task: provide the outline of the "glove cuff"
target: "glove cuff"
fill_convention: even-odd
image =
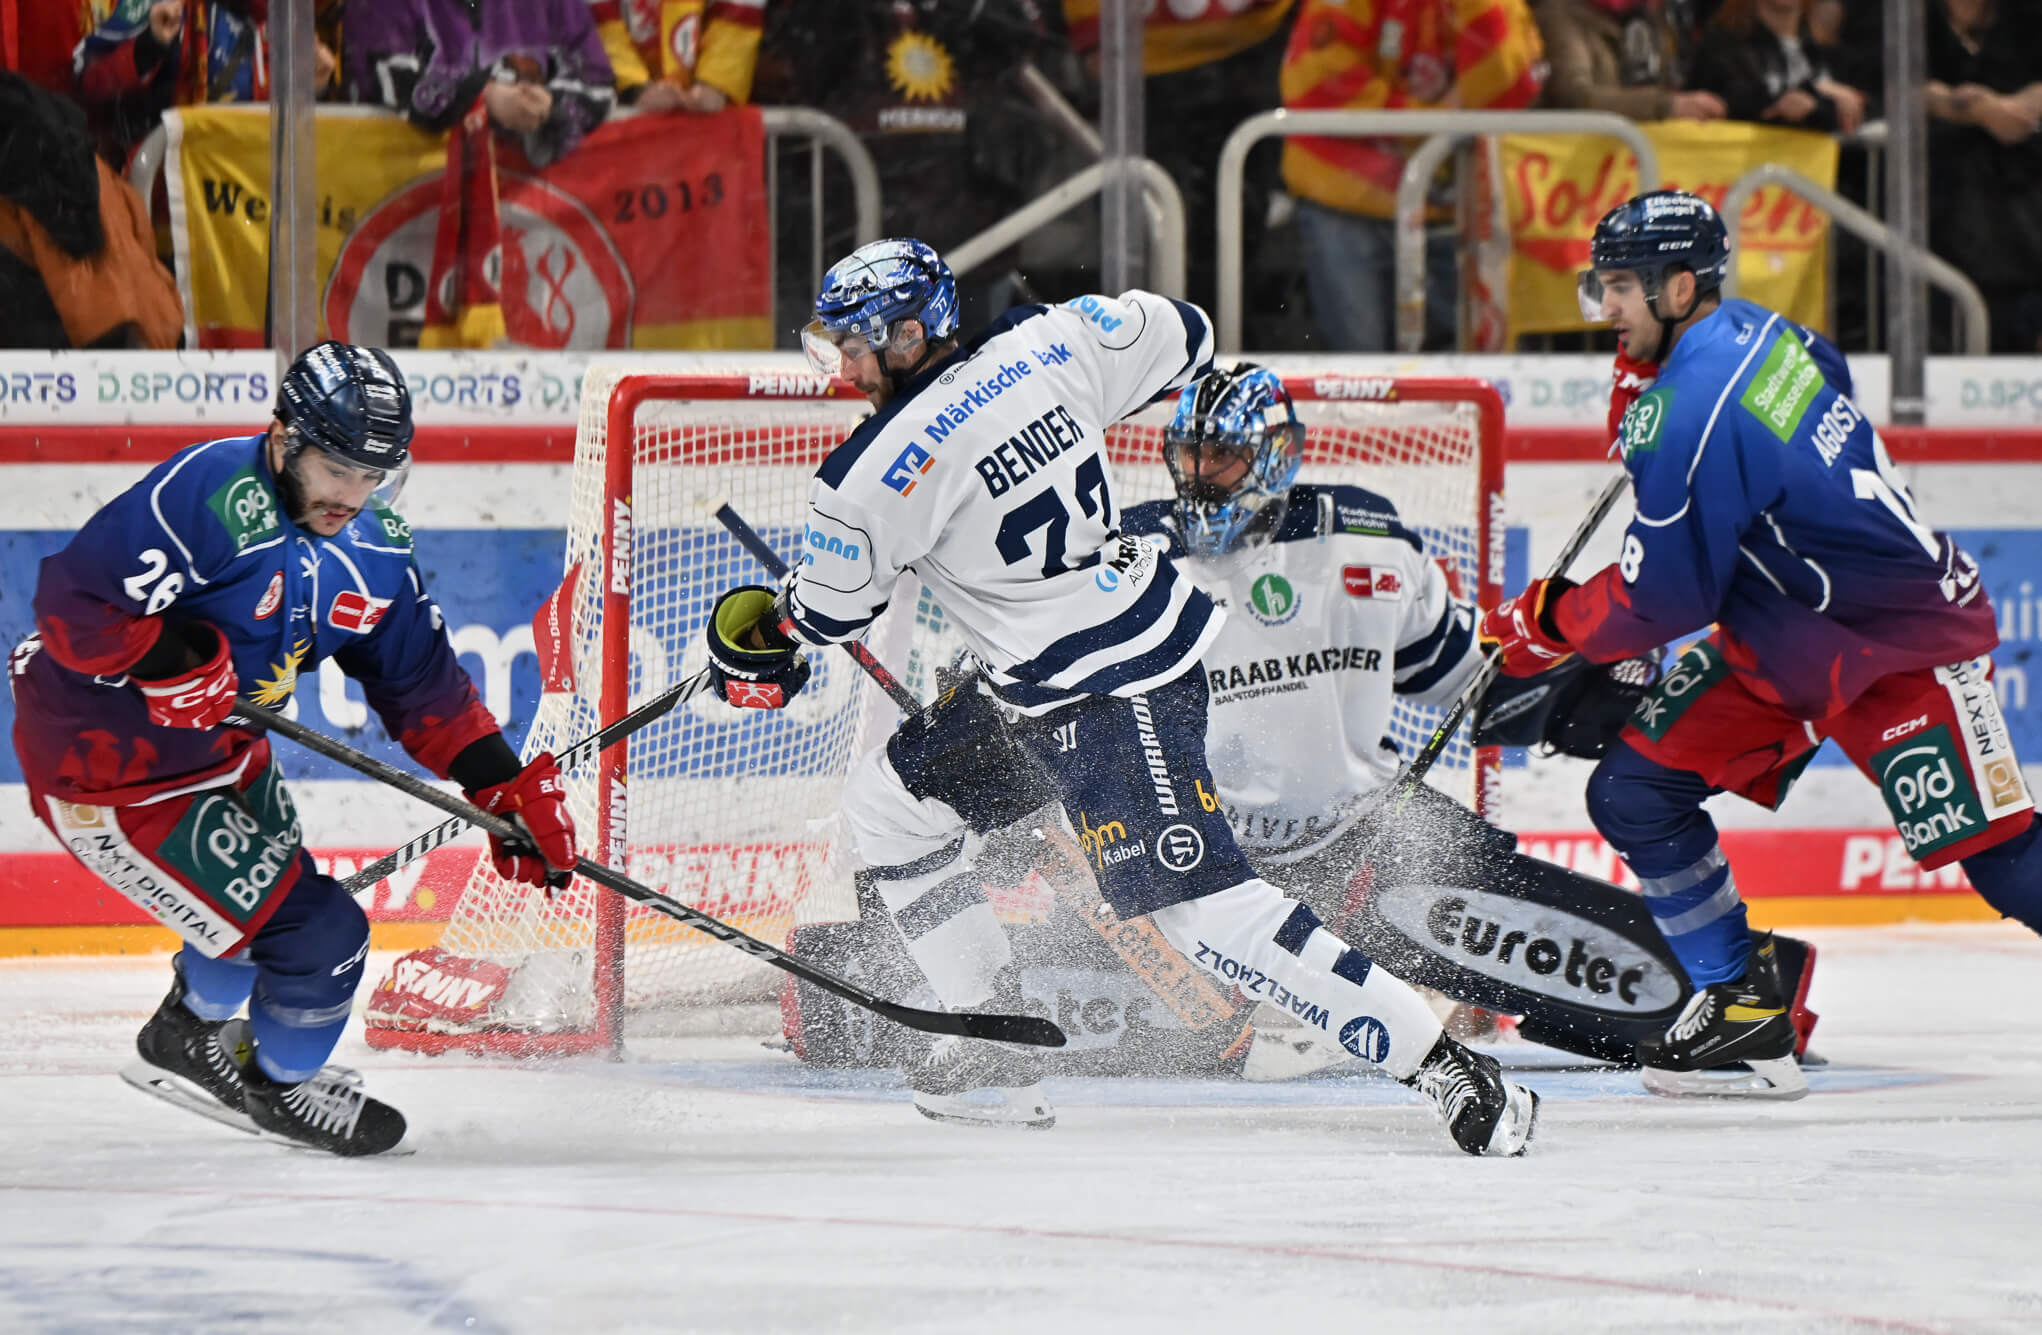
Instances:
[[[1557,618],[1559,601],[1575,587],[1574,582],[1563,576],[1558,576],[1544,582],[1541,586],[1535,618],[1539,630],[1555,645],[1569,646],[1569,642],[1559,627]]]

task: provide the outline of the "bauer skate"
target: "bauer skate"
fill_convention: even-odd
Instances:
[[[1696,991],[1665,1034],[1640,1041],[1637,1051],[1643,1083],[1650,1092],[1665,1095],[1799,1099],[1809,1090],[1795,1057],[1797,1037],[1779,970],[1776,945],[1769,933],[1752,951],[1744,976],[1731,982],[1708,985]]]
[[[1442,1033],[1416,1073],[1404,1082],[1430,1099],[1459,1148],[1471,1155],[1515,1156],[1524,1154],[1536,1126],[1539,1097],[1531,1090],[1504,1079],[1496,1059],[1469,1049]]]
[[[1046,1128],[1054,1126],[1055,1114],[1040,1085],[1045,1064],[1034,1052],[987,1041],[944,1036],[936,1038],[924,1056],[906,1072],[917,1110],[929,1119],[960,1124]]]
[[[247,1025],[244,1020],[206,1021],[182,1005],[187,990],[180,962],[173,956],[174,980],[170,991],[135,1038],[140,1060],[121,1070],[125,1082],[167,1101],[244,1130],[253,1130],[246,1117],[243,1091],[245,1067],[250,1053]]]
[[[348,1157],[380,1154],[396,1149],[406,1133],[406,1119],[392,1107],[364,1093],[360,1073],[346,1067],[328,1066],[303,1082],[289,1083],[274,1080],[252,1060],[244,1074],[244,1091],[248,1117],[260,1132],[334,1154]]]

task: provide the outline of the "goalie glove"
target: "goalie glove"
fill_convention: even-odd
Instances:
[[[800,644],[779,629],[775,593],[764,586],[750,585],[730,589],[717,600],[706,628],[711,687],[715,694],[733,707],[781,709],[803,689],[812,673]]]
[[[512,779],[471,793],[474,804],[517,825],[525,837],[515,843],[490,835],[490,854],[499,873],[506,879],[557,889],[567,885],[578,859],[574,824],[565,804],[565,781],[551,753],[541,752]]]

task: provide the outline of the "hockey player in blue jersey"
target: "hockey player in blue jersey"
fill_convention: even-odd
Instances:
[[[830,270],[805,339],[819,370],[852,378],[878,410],[823,462],[811,487],[803,560],[784,589],[736,588],[719,599],[707,628],[712,675],[727,702],[779,707],[807,681],[804,647],[854,638],[876,619],[910,568],[948,612],[982,666],[982,678],[926,708],[852,770],[842,812],[873,883],[938,997],[958,1009],[986,1004],[1012,984],[1011,950],[971,866],[977,835],[1031,813],[1042,799],[1027,775],[1047,771],[1073,823],[1114,832],[1099,857],[1101,893],[1122,917],[1146,914],[1184,956],[1255,998],[1273,1001],[1429,1097],[1467,1153],[1520,1153],[1532,1133],[1537,1099],[1445,1034],[1423,998],[1323,928],[1317,915],[1254,875],[1221,811],[1205,754],[1208,685],[1199,658],[1219,631],[1222,613],[1152,545],[1121,533],[1104,429],[1207,371],[1211,326],[1198,308],[1142,291],[1015,309],[972,338],[957,339],[955,282],[933,250],[912,239],[864,246]],[[938,1120],[1050,1124],[1034,1053],[942,1039],[910,1076],[919,1109]]]
[[[1705,630],[1646,698],[1589,781],[1589,815],[1635,871],[1662,930],[1699,990],[1662,1039],[1640,1046],[1651,1087],[1793,1097],[1805,1092],[1771,949],[1750,947],[1744,906],[1702,801],[1725,790],[1776,808],[1823,739],[1833,739],[1879,788],[1909,851],[1925,869],[1960,861],[1974,888],[2001,913],[2042,931],[2042,835],[1991,684],[1996,622],[1973,560],[1949,537],[1925,524],[1876,432],[1850,397],[1849,371],[1828,341],[1770,311],[1719,294],[1730,257],[1725,227],[1708,202],[1673,190],[1632,198],[1600,220],[1582,286],[1584,311],[1613,325],[1630,362],[1659,365],[1657,378],[1624,413],[1617,439],[1637,504],[1617,562],[1583,581],[1540,581],[1484,616],[1482,634],[1512,676],[1538,671],[1571,653],[1607,662]],[[1721,1080],[1695,1072],[1747,1061],[1751,1075]]]
[[[304,672],[330,657],[359,683],[388,730],[419,763],[525,828],[528,845],[491,844],[503,874],[534,883],[558,879],[576,858],[561,778],[549,755],[522,766],[460,665],[411,555],[411,530],[393,507],[408,471],[412,404],[398,368],[383,352],[327,341],[299,356],[283,377],[273,423],[265,432],[184,448],[98,511],[65,548],[42,563],[34,601],[37,632],[12,652],[9,676],[17,706],[14,740],[35,811],[79,861],[182,937],[171,990],[136,1040],[142,1061],[130,1081],[218,1119],[348,1156],[388,1151],[404,1136],[403,1116],[363,1092],[357,1073],[325,1064],[347,1021],[370,941],[363,911],[336,880],[316,870],[264,731],[231,721],[237,693],[281,710]]]

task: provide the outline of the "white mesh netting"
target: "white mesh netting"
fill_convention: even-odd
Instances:
[[[783,712],[733,710],[704,692],[630,738],[621,845],[610,860],[635,878],[777,945],[797,923],[854,917],[850,859],[834,814],[851,760],[885,738],[899,715],[845,654],[816,653],[811,686]],[[799,552],[808,482],[818,464],[867,411],[862,400],[747,396],[748,377],[725,377],[726,398],[701,398],[701,382],[638,377],[638,390],[658,384],[634,416],[629,497],[629,700],[636,705],[702,666],[701,628],[717,595],[735,584],[772,582],[711,515],[726,499],[781,553]],[[1319,396],[1342,388],[1323,379],[1292,384],[1309,435],[1302,481],[1352,482],[1391,497],[1466,597],[1481,587],[1483,490],[1481,418],[1473,401],[1359,402]],[[598,893],[584,881],[552,896],[499,879],[484,857],[455,906],[441,945],[456,953],[524,967],[497,1020],[527,1032],[592,1026]],[[604,533],[620,516],[604,480],[612,397],[632,371],[595,368],[584,383],[565,567],[582,566],[572,624],[576,692],[547,694],[523,750],[562,750],[598,728],[604,669]],[[632,905],[624,912],[623,999],[626,1012],[762,998],[780,977],[771,968],[648,910]],[[921,699],[933,694],[934,673],[958,648],[941,609],[908,577],[867,641]],[[1158,449],[1168,406],[1158,406],[1108,433],[1117,500],[1123,505],[1170,494]],[[1433,772],[1436,785],[1473,804],[1479,780],[1473,753],[1458,742]],[[597,828],[597,765],[570,775],[570,807],[585,837]],[[1428,736],[1439,712],[1399,704],[1391,733],[1409,756]]]

